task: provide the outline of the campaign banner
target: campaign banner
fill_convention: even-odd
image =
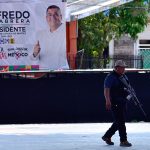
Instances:
[[[11,0],[7,2],[3,0],[0,0],[0,70],[8,71],[23,70],[48,70],[69,69],[68,64],[66,56],[66,25],[65,21],[66,3],[61,0],[20,0],[14,1],[16,0]]]

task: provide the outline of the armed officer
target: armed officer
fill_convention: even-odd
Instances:
[[[124,75],[126,65],[124,61],[120,60],[118,60],[115,62],[115,66],[113,72],[112,72],[106,76],[104,83],[104,94],[106,101],[106,110],[111,110],[113,114],[114,120],[113,124],[111,126],[106,132],[102,138],[108,145],[114,145],[114,142],[111,141],[111,137],[114,135],[117,130],[119,131],[120,141],[120,146],[127,147],[133,146],[132,145],[132,144],[128,142],[127,137],[125,122],[126,106],[126,102],[127,92],[123,89],[125,88],[123,84],[119,79],[120,75]]]

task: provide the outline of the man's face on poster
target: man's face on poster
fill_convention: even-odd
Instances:
[[[51,27],[56,28],[60,26],[62,18],[62,15],[59,9],[55,8],[50,8],[52,9],[48,9],[46,17],[46,19],[50,27],[51,29]]]

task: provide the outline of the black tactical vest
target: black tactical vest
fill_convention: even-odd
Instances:
[[[111,88],[110,89],[110,94],[112,103],[116,103],[115,104],[121,101],[126,101],[126,98],[128,94],[127,93],[125,90],[125,85],[121,82],[119,78],[121,76],[114,71],[111,73],[111,75],[114,80]]]

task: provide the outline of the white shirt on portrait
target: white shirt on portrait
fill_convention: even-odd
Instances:
[[[42,69],[58,70],[59,69],[69,69],[69,68],[66,55],[66,29],[63,23],[56,31],[52,32],[50,32],[50,29],[46,29],[38,32],[36,38],[38,43],[39,40],[40,48],[41,48],[39,54],[35,57],[34,58],[32,53],[31,59],[37,61],[37,64],[39,64],[39,68]]]

